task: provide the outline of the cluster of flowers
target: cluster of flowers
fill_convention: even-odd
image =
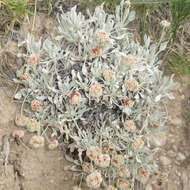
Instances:
[[[103,154],[101,150],[98,146],[92,146],[88,148],[86,154],[90,160],[91,161],[93,161],[95,166],[102,168],[107,168],[111,165],[117,169],[119,178],[117,179],[116,186],[119,189],[129,189],[130,185],[128,181],[124,178],[128,178],[130,177],[130,173],[128,169],[125,166],[124,168],[125,163],[125,159],[122,154],[113,154],[113,153],[114,151],[111,152],[113,155],[112,156],[108,154]],[[95,170],[92,165],[92,163],[84,162],[82,167],[84,172],[85,172],[88,174],[86,178],[86,181],[89,188],[91,188],[95,189],[99,188],[102,182],[102,179],[101,170]],[[115,188],[112,186],[109,186],[108,189],[110,189],[111,187]]]
[[[37,135],[32,136],[29,142],[29,143],[32,147],[37,148],[44,147],[45,143],[45,141],[44,137],[39,135],[41,129],[40,128],[40,124],[37,120],[33,119],[31,119],[27,117],[20,115],[15,118],[15,124],[19,127],[26,127],[26,130],[30,132],[37,132]],[[15,138],[20,139],[24,137],[24,131],[22,130],[15,130],[14,132],[13,130],[12,136]],[[48,144],[48,148],[51,150],[55,149],[58,145],[58,141],[56,139],[51,141]]]
[[[145,46],[142,46],[133,40],[133,36],[126,27],[128,23],[132,21],[135,15],[133,11],[129,12],[130,2],[122,0],[120,5],[117,7],[115,15],[109,15],[104,12],[103,6],[97,7],[93,15],[88,12],[89,18],[85,19],[81,14],[76,12],[76,6],[69,12],[57,17],[60,24],[58,28],[60,35],[56,37],[54,41],[45,40],[44,42],[37,42],[30,35],[26,41],[27,49],[29,54],[23,56],[27,63],[17,72],[17,78],[15,82],[22,84],[23,88],[18,91],[15,98],[22,99],[30,105],[30,115],[32,119],[21,116],[17,117],[15,122],[19,126],[24,126],[28,131],[38,133],[30,139],[30,143],[34,148],[43,147],[45,143],[44,137],[39,135],[43,130],[43,126],[51,126],[66,136],[67,142],[71,142],[75,149],[80,150],[79,158],[86,176],[87,187],[96,189],[100,187],[102,183],[108,179],[113,180],[114,184],[110,184],[106,189],[123,189],[127,190],[134,187],[134,180],[143,177],[147,178],[153,173],[155,165],[151,159],[154,153],[147,144],[151,144],[148,137],[152,134],[160,132],[165,126],[166,119],[166,115],[163,108],[163,104],[171,95],[170,90],[174,85],[173,81],[167,78],[163,78],[162,73],[158,68],[160,62],[156,56],[164,49],[166,43],[162,43],[157,45],[150,43],[150,38],[145,37]],[[53,140],[49,145],[49,149],[54,149],[58,144],[57,140]],[[161,23],[164,29],[170,26],[166,20]],[[83,160],[81,152],[85,152],[85,155],[89,158],[88,162]],[[14,134],[15,137],[21,137],[25,134],[16,132]],[[114,146],[103,145],[110,142]],[[28,111],[23,108],[23,112]]]

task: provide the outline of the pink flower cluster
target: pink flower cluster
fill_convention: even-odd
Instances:
[[[93,172],[87,176],[86,181],[88,187],[94,189],[98,189],[100,186],[102,182],[102,177],[100,172],[96,171]]]
[[[42,110],[43,106],[43,104],[38,100],[33,100],[31,103],[31,109],[34,111],[38,112]]]

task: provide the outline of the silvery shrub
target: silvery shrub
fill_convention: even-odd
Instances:
[[[116,187],[120,189],[134,189],[136,181],[143,183],[155,172],[159,170],[154,157],[158,149],[152,146],[150,137],[166,130],[167,115],[166,104],[169,99],[173,99],[171,91],[175,85],[172,78],[165,77],[160,69],[162,62],[157,56],[166,48],[167,44],[162,38],[157,44],[151,43],[150,37],[145,35],[143,46],[134,40],[133,30],[128,28],[128,24],[135,19],[135,12],[130,10],[130,5],[122,1],[116,9],[114,15],[106,13],[103,9],[103,4],[97,7],[92,15],[88,10],[86,17],[77,12],[75,6],[68,12],[57,16],[59,35],[45,40],[35,41],[34,37],[29,35],[25,42],[28,54],[19,54],[25,60],[25,64],[17,71],[17,77],[13,80],[22,86],[16,94],[14,98],[22,101],[21,115],[25,115],[39,122],[41,127],[40,135],[46,136],[47,129],[53,134],[57,134],[57,139],[67,145],[67,153],[65,157],[74,163],[72,169],[78,171],[81,178],[86,180],[88,187],[97,189],[103,186],[109,189]]]

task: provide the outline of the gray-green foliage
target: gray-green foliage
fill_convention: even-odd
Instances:
[[[83,163],[82,152],[85,152],[89,146],[98,146],[102,149],[105,144],[111,143],[117,153],[122,154],[126,160],[125,164],[132,174],[129,180],[132,187],[139,169],[145,169],[150,173],[156,168],[152,157],[156,150],[150,149],[149,136],[155,133],[159,133],[166,128],[165,124],[167,120],[167,116],[165,108],[165,104],[168,98],[173,98],[171,91],[175,85],[171,78],[165,77],[159,69],[162,62],[158,59],[158,54],[166,48],[167,43],[155,44],[151,44],[149,37],[145,36],[145,45],[141,46],[139,43],[134,41],[132,33],[127,27],[128,23],[134,20],[136,14],[128,8],[123,1],[116,9],[115,15],[111,15],[104,12],[103,5],[96,8],[92,16],[88,11],[88,20],[82,14],[76,12],[76,7],[72,8],[71,11],[58,16],[59,26],[59,35],[53,40],[48,40],[36,42],[33,37],[29,35],[26,41],[27,47],[29,54],[39,56],[40,61],[34,68],[29,63],[27,55],[21,55],[27,62],[18,73],[18,77],[15,82],[23,85],[14,98],[25,100],[23,101],[30,104],[32,100],[36,99],[43,103],[43,109],[39,112],[34,112],[27,109],[23,110],[23,114],[27,114],[31,117],[39,120],[42,126],[46,126],[53,127],[66,136],[66,140],[72,143],[72,148],[79,150],[79,161],[74,161],[79,165]],[[102,174],[113,180],[116,178],[116,169],[110,167],[102,169]],[[90,87],[95,84],[99,84],[103,90],[99,97],[93,97],[90,93]],[[134,133],[129,132],[123,127],[126,120],[134,120],[136,128]],[[81,97],[80,103],[76,104],[70,104],[71,95],[74,91],[80,93]],[[138,82],[138,87],[134,91],[125,86],[126,81],[133,79]],[[137,138],[143,139],[145,146],[139,150],[134,149],[133,144]],[[128,66],[123,63],[123,58],[132,55],[135,60],[135,64]],[[102,73],[106,70],[111,70],[116,75],[110,80],[106,80]],[[97,38],[97,30],[102,32],[107,35],[100,42]],[[21,75],[27,72],[31,78],[28,80],[24,80]],[[128,106],[125,101],[127,98],[133,101],[134,105]],[[160,127],[152,127],[156,125]]]

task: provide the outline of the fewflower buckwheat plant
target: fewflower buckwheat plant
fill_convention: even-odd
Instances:
[[[107,14],[103,8],[103,4],[95,9],[93,15],[88,11],[85,17],[73,7],[69,12],[56,15],[59,25],[57,25],[58,35],[52,38],[37,41],[30,34],[24,43],[28,52],[18,55],[23,58],[25,64],[20,68],[14,81],[22,86],[15,95],[15,99],[23,100],[21,115],[29,115],[31,120],[19,115],[15,120],[16,125],[26,127],[28,131],[42,134],[52,130],[52,134],[45,134],[56,140],[68,147],[65,157],[76,164],[78,170],[86,181],[89,188],[101,188],[101,186],[117,185],[116,189],[134,189],[139,172],[143,168],[150,175],[159,169],[153,157],[155,152],[149,145],[152,137],[166,129],[167,113],[165,104],[168,100],[173,98],[171,91],[176,85],[172,80],[173,76],[168,79],[159,69],[162,62],[158,56],[167,46],[167,42],[162,42],[164,33],[158,43],[153,44],[148,36],[144,36],[144,45],[137,43],[128,27],[129,23],[135,19],[135,12],[130,10],[130,1],[122,0],[115,10],[115,14]],[[29,143],[35,147],[43,147],[45,142],[43,136],[34,136]],[[52,141],[49,145],[51,150],[57,146],[57,141]],[[170,25],[163,21],[163,32]],[[60,132],[62,138],[55,139]]]

